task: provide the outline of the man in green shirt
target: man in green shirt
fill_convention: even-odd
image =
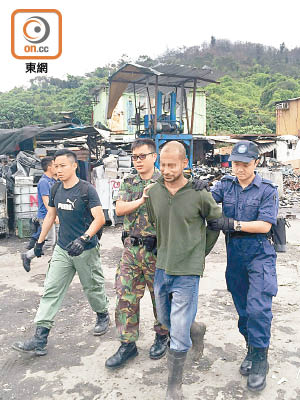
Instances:
[[[218,238],[217,233],[206,229],[205,220],[211,220],[221,217],[221,210],[218,206],[209,192],[205,190],[198,192],[193,189],[192,182],[185,178],[183,172],[188,163],[184,146],[180,142],[173,141],[168,143],[163,147],[160,157],[160,166],[162,177],[158,179],[157,183],[148,189],[147,209],[149,216],[149,221],[153,223],[156,229],[157,239],[157,258],[154,285],[154,291],[157,308],[158,320],[169,329],[170,339],[170,346],[168,350],[168,387],[166,399],[174,400],[182,399],[182,378],[184,365],[187,353],[192,344],[190,330],[197,312],[199,280],[203,273],[205,256],[209,253]]]

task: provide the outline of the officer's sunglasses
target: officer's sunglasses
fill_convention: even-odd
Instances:
[[[136,155],[131,155],[131,159],[134,161],[137,161],[138,159],[143,160],[145,160],[147,156],[147,155],[154,154],[154,152],[149,152],[151,153]]]

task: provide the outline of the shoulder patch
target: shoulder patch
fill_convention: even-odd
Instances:
[[[226,181],[227,180],[231,181],[235,179],[235,177],[231,175],[226,175],[222,177],[221,180],[222,181]]]
[[[278,185],[271,181],[267,179],[263,178],[262,179],[262,183],[270,185],[275,188],[279,187],[278,186]]]

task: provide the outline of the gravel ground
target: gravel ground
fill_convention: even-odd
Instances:
[[[149,293],[146,293],[141,303],[140,337],[138,343],[139,355],[124,368],[113,372],[104,368],[105,359],[115,352],[119,344],[116,338],[113,323],[107,334],[101,337],[94,337],[92,333],[95,317],[84,295],[77,277],[72,282],[49,338],[48,355],[40,358],[15,352],[10,347],[14,341],[30,337],[34,331],[33,320],[38,306],[49,257],[33,260],[31,273],[26,273],[22,267],[20,257],[25,241],[14,237],[0,240],[0,310],[1,319],[0,332],[0,400],[30,400],[34,399],[83,400],[117,399],[122,400],[151,400],[164,399],[167,375],[166,358],[157,361],[149,360],[148,352],[154,338],[152,309]],[[248,399],[281,400],[300,400],[300,290],[299,286],[300,272],[300,248],[296,245],[288,245],[288,252],[278,255],[279,294],[274,300],[273,312],[272,341],[269,354],[270,370],[266,389],[258,396],[246,390],[246,379],[239,374],[238,369],[245,352],[243,339],[237,329],[237,317],[230,295],[226,289],[224,275],[226,263],[224,240],[222,235],[206,262],[205,277],[201,279],[197,319],[207,323],[204,357],[197,363],[187,363],[183,388],[185,399],[214,400]],[[102,262],[106,278],[107,293],[110,299],[110,312],[113,321],[115,297],[113,286],[115,271],[122,250],[120,238],[121,230],[120,226],[106,228],[102,241]]]

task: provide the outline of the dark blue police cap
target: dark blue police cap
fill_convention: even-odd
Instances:
[[[229,158],[229,161],[237,161],[249,163],[251,160],[255,159],[255,160],[259,158],[259,154],[258,147],[254,142],[244,140],[236,143],[233,148],[231,154]]]

